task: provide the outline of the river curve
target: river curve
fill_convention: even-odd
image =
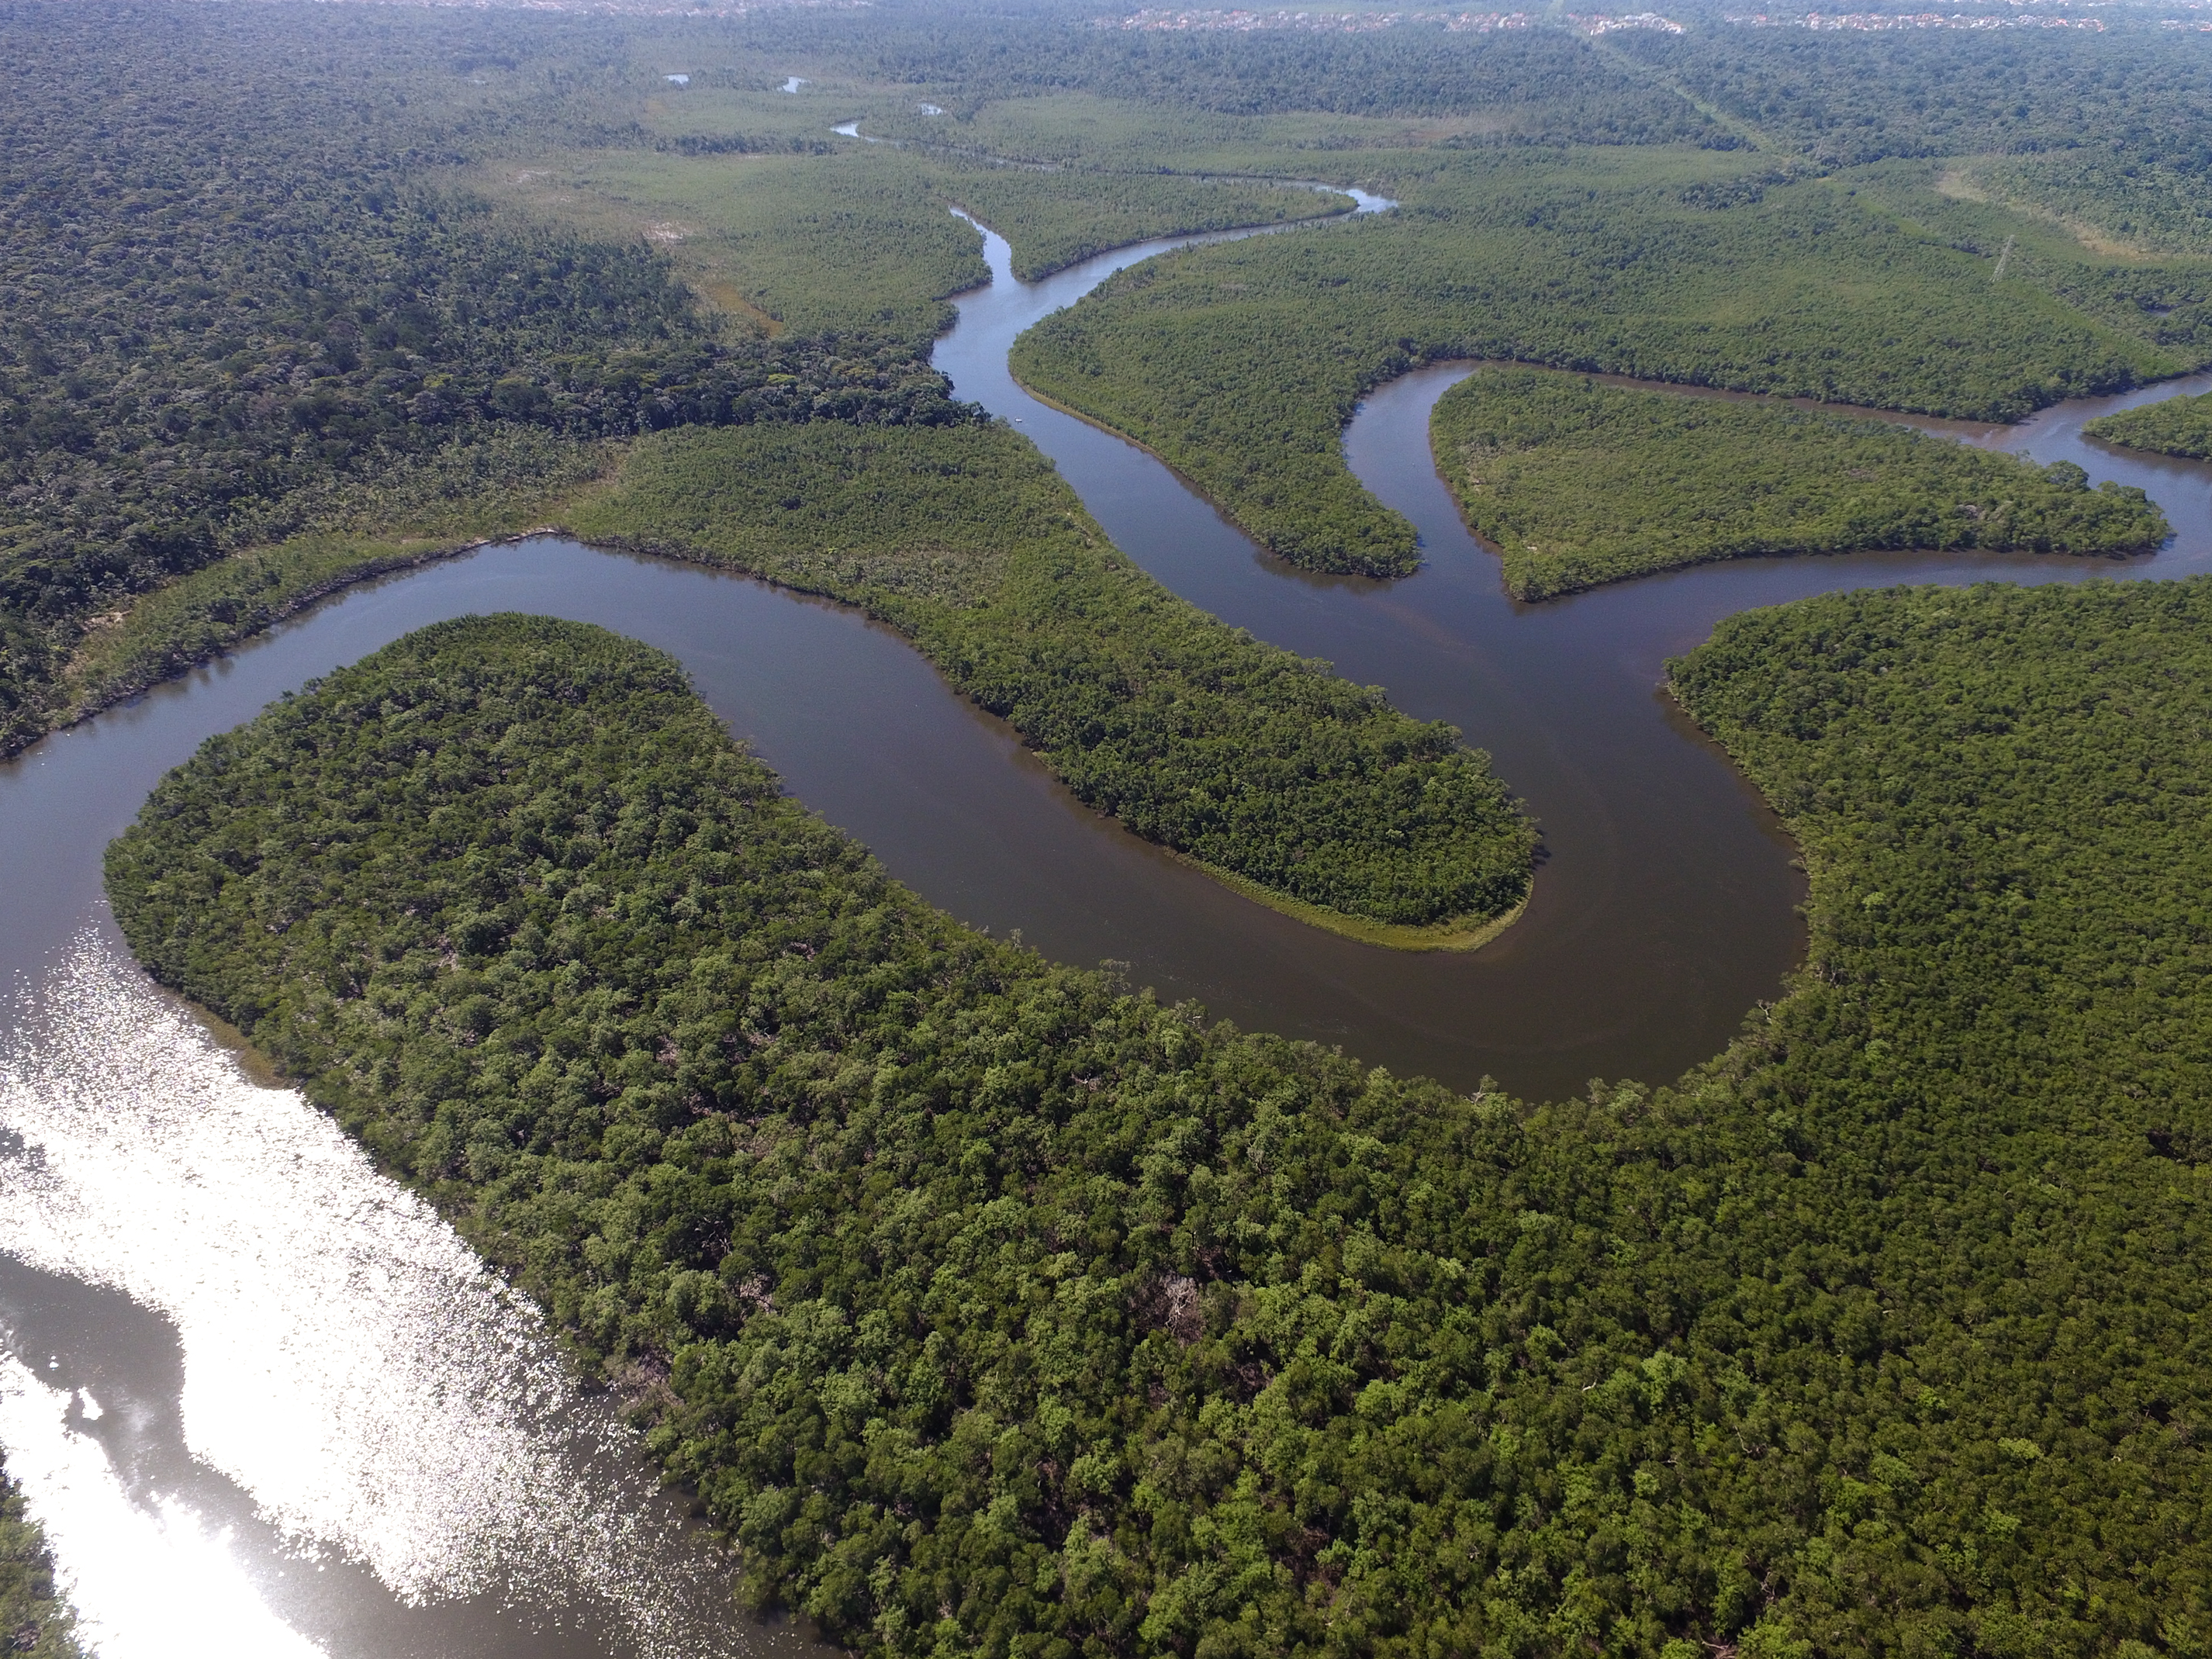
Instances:
[[[1102,256],[1030,288],[1013,283],[1005,243],[988,236],[994,284],[967,296],[937,358],[958,385],[1038,441],[1120,544],[1170,586],[1232,623],[1386,687],[1410,713],[1457,722],[1546,823],[1548,852],[1527,918],[1474,957],[1410,956],[1335,939],[1244,901],[1073,803],[1000,725],[959,700],[897,637],[842,610],[737,577],[538,538],[364,586],[198,672],[0,764],[0,1431],[106,1654],[250,1652],[378,1656],[752,1654],[809,1646],[796,1632],[730,1619],[726,1563],[652,1485],[609,1403],[575,1394],[547,1336],[426,1208],[383,1179],[294,1092],[257,1085],[197,1022],[144,982],[106,918],[98,860],[163,771],[281,693],[435,619],[507,608],[592,620],[675,652],[712,705],[812,805],[938,904],[1072,961],[1128,961],[1133,978],[1249,1024],[1340,1042],[1364,1058],[1469,1085],[1487,1072],[1526,1093],[1553,1093],[1593,1073],[1662,1079],[1720,1048],[1752,1002],[1773,995],[1801,947],[1790,849],[1744,782],[1656,691],[1660,664],[1732,611],[1833,588],[1899,581],[2180,574],[2212,567],[2206,467],[2103,452],[2077,437],[2087,415],[2184,387],[2058,409],[1983,439],[2149,488],[2180,532],[2159,556],[2130,562],[1889,555],[1710,566],[1527,607],[1504,596],[1492,558],[1466,534],[1427,455],[1426,411],[1462,368],[1419,370],[1371,397],[1346,436],[1354,471],[1421,530],[1428,566],[1401,582],[1310,578],[1266,556],[1140,449],[1027,398],[1006,374],[1006,349],[1019,330],[1163,243]]]
[[[2093,477],[2142,485],[2166,510],[2178,533],[2160,553],[2123,561],[2024,555],[1899,553],[1745,560],[1667,573],[1529,605],[1504,592],[1496,558],[1467,531],[1429,453],[1428,411],[1470,364],[1441,364],[1404,375],[1367,398],[1346,431],[1346,459],[1364,484],[1416,525],[1426,563],[1414,576],[1392,580],[1312,575],[1264,553],[1206,501],[1139,447],[1030,397],[1008,373],[1006,353],[1018,334],[1127,264],[1178,244],[1157,243],[1106,255],[1030,286],[1014,281],[1006,243],[987,235],[992,284],[955,299],[960,319],[935,352],[959,392],[1018,424],[1050,456],[1116,544],[1166,586],[1222,619],[1387,690],[1400,708],[1457,725],[1528,804],[1546,833],[1542,862],[1523,918],[1477,953],[1414,955],[1322,934],[1250,903],[1215,908],[1110,952],[1135,961],[1144,978],[1248,1025],[1338,1042],[1364,1059],[1469,1087],[1487,1074],[1522,1095],[1557,1097],[1595,1076],[1666,1081],[1724,1048],[1755,1003],[1775,997],[1803,950],[1802,879],[1786,836],[1748,784],[1660,690],[1665,659],[1698,644],[1726,614],[1829,591],[1900,583],[2174,576],[2212,568],[2212,466],[2112,450],[2080,439],[2082,421],[2112,409],[2212,386],[2212,375],[2051,408],[2015,428],[1915,421],[1960,440],[2079,462]]]

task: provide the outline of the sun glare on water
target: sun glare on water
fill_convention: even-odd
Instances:
[[[257,1086],[203,1029],[88,933],[23,1003],[0,1067],[0,1251],[40,1270],[118,1291],[170,1322],[183,1352],[182,1426],[191,1457],[234,1482],[292,1547],[361,1562],[403,1603],[487,1596],[545,1615],[596,1607],[645,1655],[758,1651],[761,1638],[729,1616],[730,1564],[681,1522],[639,1456],[637,1439],[602,1399],[579,1395],[538,1315],[512,1295],[425,1202],[380,1175],[341,1131],[293,1091]],[[98,1402],[51,1387],[0,1330],[0,1444],[54,1547],[59,1574],[105,1659],[181,1651],[179,1633],[201,1629],[226,1652],[286,1656],[323,1651],[267,1612],[222,1537],[177,1503],[133,1496],[83,1428]]]
[[[97,1444],[64,1422],[73,1395],[46,1387],[31,1368],[15,1358],[0,1355],[0,1442],[7,1446],[10,1472],[29,1492],[81,1614],[80,1641],[105,1659],[217,1659],[219,1656],[252,1655],[257,1659],[320,1659],[325,1650],[290,1629],[269,1612],[219,1533],[210,1533],[191,1510],[171,1499],[145,1509],[131,1503]]]

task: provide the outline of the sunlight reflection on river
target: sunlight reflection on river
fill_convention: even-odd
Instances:
[[[1481,958],[1413,960],[1322,937],[1232,896],[1060,801],[1013,744],[913,661],[848,617],[732,580],[554,546],[496,550],[356,595],[23,759],[9,857],[49,884],[7,894],[0,933],[30,986],[0,1019],[0,1443],[54,1544],[64,1580],[104,1659],[207,1653],[415,1659],[549,1659],[828,1650],[732,1612],[732,1563],[663,1494],[609,1401],[580,1394],[546,1331],[424,1203],[381,1177],[341,1131],[290,1091],[257,1087],[198,1022],[149,985],[106,926],[61,945],[95,915],[97,846],[126,821],[158,768],[276,691],[436,617],[513,605],[596,620],[672,649],[807,799],[970,921],[1024,926],[1064,959],[1135,958],[1147,980],[1246,1019],[1444,1077],[1516,1066],[1536,1092],[1595,1072],[1659,1076],[1715,1050],[1797,955],[1796,888],[1741,779],[1665,721],[1651,689],[1662,661],[1730,610],[1867,581],[2187,574],[2212,565],[2203,468],[2104,453],[2078,437],[2087,404],[1974,437],[2152,486],[2181,532],[2166,552],[2128,564],[1899,556],[1708,567],[1530,611],[1510,605],[1436,479],[1425,435],[1443,368],[1377,391],[1348,441],[1358,457],[1387,449],[1431,509],[1425,572],[1391,586],[1311,580],[1267,560],[1139,450],[1022,397],[1005,370],[1013,335],[1158,242],[1024,287],[998,237],[986,244],[995,277],[938,350],[962,391],[1025,424],[1125,546],[1177,592],[1274,642],[1327,657],[1496,747],[1509,778],[1556,808],[1540,910]],[[164,719],[250,680],[262,689],[191,735]],[[897,758],[840,748],[864,724]],[[1604,744],[1637,746],[1639,772]],[[1614,1033],[1592,1011],[1626,1010]]]
[[[340,1128],[293,1091],[256,1086],[202,1026],[88,933],[33,994],[0,1062],[0,1252],[33,1268],[118,1291],[172,1322],[182,1352],[182,1390],[175,1407],[118,1376],[91,1382],[1,1332],[0,1438],[55,1547],[61,1574],[103,1656],[192,1651],[181,1630],[199,1629],[226,1654],[324,1651],[282,1624],[226,1546],[225,1519],[165,1483],[214,1474],[252,1496],[251,1519],[272,1530],[302,1577],[334,1558],[364,1565],[406,1605],[499,1593],[544,1625],[595,1612],[645,1655],[732,1654],[758,1644],[730,1611],[727,1561],[702,1547],[671,1548],[682,1518],[658,1493],[631,1432],[604,1400],[579,1395],[537,1313],[507,1291],[425,1202],[381,1176]],[[163,1444],[163,1410],[174,1411],[181,1447]]]
[[[97,1442],[70,1424],[86,1409],[83,1391],[50,1389],[23,1361],[0,1353],[0,1438],[9,1446],[10,1474],[27,1489],[62,1569],[64,1589],[81,1611],[78,1641],[106,1659],[193,1659],[201,1655],[321,1656],[325,1650],[286,1626],[267,1609],[229,1549],[228,1533],[210,1529],[198,1512],[173,1498],[156,1498],[149,1509],[134,1505]]]

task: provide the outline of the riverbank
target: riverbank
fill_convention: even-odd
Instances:
[[[203,664],[355,585],[545,532],[612,477],[622,449],[612,443],[564,442],[496,435],[484,448],[516,462],[516,476],[450,489],[434,457],[411,489],[394,489],[386,481],[335,484],[313,515],[326,527],[235,551],[138,596],[120,610],[89,617],[58,678],[43,693],[42,723],[9,727],[15,752],[52,730],[66,728]]]
[[[1527,912],[1529,899],[1525,896],[1505,912],[1486,917],[1449,918],[1427,927],[1393,926],[1302,902],[1200,860],[1176,854],[1184,862],[1246,898],[1296,921],[1346,939],[1402,951],[1469,952],[1499,937]]]
[[[610,454],[605,475],[556,505],[567,528],[591,541],[748,573],[854,605],[896,628],[980,706],[1008,719],[1079,798],[1283,913],[1365,941],[1407,949],[1473,949],[1525,902],[1530,834],[1482,763],[1443,732],[1403,719],[1368,692],[1223,627],[1158,589],[1107,544],[1077,500],[1010,428],[866,428],[822,422],[664,434]],[[526,537],[519,533],[412,544],[332,538],[295,542],[198,574],[143,602],[77,671],[82,714],[133,695],[349,586]]]
[[[95,626],[64,672],[65,699],[52,729],[64,729],[211,660],[236,646],[353,586],[489,547],[562,532],[558,525],[543,525],[464,540],[397,538],[392,542],[313,541],[248,550],[149,596],[105,628]]]

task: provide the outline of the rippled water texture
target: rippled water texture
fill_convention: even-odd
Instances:
[[[1548,852],[1526,919],[1474,957],[1407,956],[1335,939],[1248,902],[1071,801],[1001,726],[958,699],[900,639],[847,611],[730,576],[539,538],[362,587],[185,678],[0,764],[0,1437],[102,1653],[445,1659],[747,1654],[810,1647],[793,1630],[743,1622],[729,1608],[730,1563],[654,1485],[610,1401],[577,1393],[550,1338],[428,1207],[388,1182],[294,1091],[258,1086],[198,1022],[145,982],[106,918],[99,856],[164,771],[284,691],[441,617],[513,608],[599,623],[675,653],[709,702],[813,805],[936,903],[1071,961],[1127,960],[1135,978],[1249,1025],[1338,1042],[1367,1060],[1468,1085],[1486,1072],[1530,1095],[1574,1088],[1591,1073],[1663,1079],[1720,1048],[1753,1002],[1775,994],[1802,945],[1790,848],[1745,784],[1657,691],[1662,664],[1731,611],[1832,588],[1892,582],[2186,574],[2212,567],[2206,468],[2102,452],[2077,436],[2087,414],[2212,381],[2051,410],[2018,428],[1964,434],[2146,486],[2180,531],[2158,556],[2128,562],[1899,555],[1710,566],[1528,608],[1503,595],[1494,559],[1466,534],[1427,455],[1426,413],[1460,368],[1424,370],[1377,392],[1346,433],[1353,470],[1421,530],[1428,567],[1396,584],[1310,579],[1264,556],[1143,451],[1027,398],[1005,372],[1015,334],[1160,243],[1104,256],[1030,289],[1013,283],[1004,241],[988,237],[994,285],[969,296],[937,356],[960,392],[1017,422],[1051,455],[1118,543],[1172,589],[1266,640],[1334,661],[1416,714],[1458,723],[1544,821]]]
[[[89,936],[66,955],[19,1017],[0,1066],[0,1111],[9,1155],[0,1165],[0,1316],[13,1357],[0,1364],[0,1433],[53,1539],[102,1654],[178,1654],[201,1633],[210,1653],[595,1653],[611,1644],[646,1656],[738,1654],[762,1645],[727,1610],[727,1565],[658,1491],[607,1401],[579,1395],[535,1311],[510,1295],[426,1203],[377,1174],[351,1140],[294,1091],[256,1085],[202,1026]]]

